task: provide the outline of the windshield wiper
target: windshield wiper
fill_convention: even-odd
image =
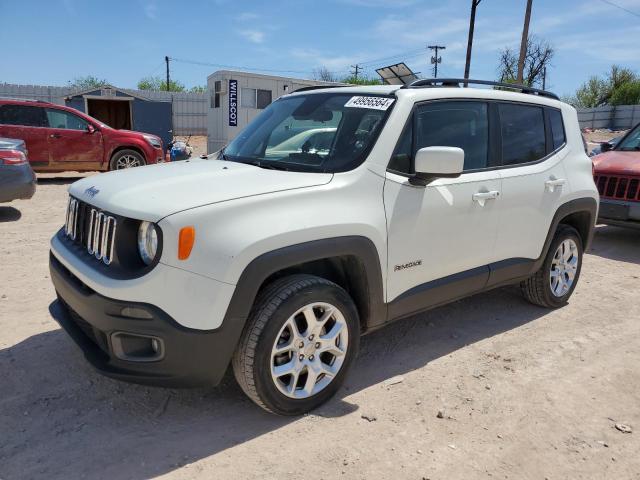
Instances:
[[[227,160],[250,165],[265,169],[274,170],[288,171],[289,170],[286,166],[272,163],[267,161],[267,162],[257,159],[245,157],[238,157],[232,158],[226,157]]]

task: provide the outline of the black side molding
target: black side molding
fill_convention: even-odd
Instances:
[[[356,272],[364,283],[364,297],[361,303],[360,313],[367,326],[385,323],[387,316],[387,310],[383,294],[383,282],[378,251],[370,239],[359,236],[344,236],[307,242],[282,248],[263,254],[252,261],[244,270],[237,284],[222,325],[228,322],[245,322],[250,312],[253,303],[263,282],[275,273],[304,263],[338,257],[352,257],[359,260],[358,265],[362,266],[363,272]]]

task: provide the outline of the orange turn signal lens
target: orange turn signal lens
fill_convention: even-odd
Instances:
[[[179,235],[178,256],[179,260],[184,260],[188,259],[191,253],[195,240],[195,229],[192,225],[187,227],[184,227],[180,230]]]

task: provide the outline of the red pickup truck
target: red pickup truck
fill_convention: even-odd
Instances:
[[[593,157],[594,179],[599,191],[600,197],[599,222],[605,224],[636,228],[640,228],[640,123],[631,130],[614,146],[607,143],[602,144],[602,153]]]
[[[29,153],[29,160],[34,170],[42,172],[114,170],[162,162],[164,158],[162,140],[154,135],[124,130],[116,130],[89,116],[72,108],[41,101],[0,99],[0,136],[24,140]]]

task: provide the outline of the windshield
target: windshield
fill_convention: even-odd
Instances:
[[[393,97],[371,96],[357,96],[339,93],[315,93],[281,98],[266,109],[235,138],[223,151],[223,159],[228,160],[249,163],[262,167],[295,171],[330,172],[340,172],[350,170],[361,164],[377,137],[394,101]]]
[[[617,146],[616,150],[621,151],[640,151],[640,124],[635,129],[630,132]]]

